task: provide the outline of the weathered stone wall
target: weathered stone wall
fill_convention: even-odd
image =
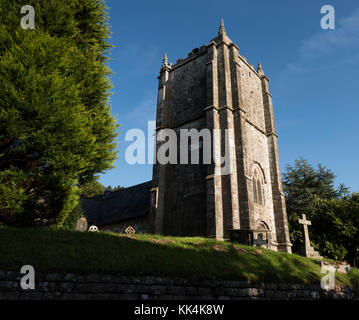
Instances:
[[[246,112],[246,118],[254,125],[264,132],[265,132],[265,124],[263,104],[262,87],[261,80],[256,71],[246,62],[244,57],[237,59],[240,69],[241,85],[242,93],[242,107]]]
[[[272,159],[268,145],[267,126],[267,121],[274,121],[272,116],[265,118],[265,107],[263,97],[263,89],[261,76],[247,61],[243,56],[236,54],[234,58],[237,64],[237,75],[240,86],[240,95],[241,107],[243,111],[241,115],[243,123],[241,131],[245,132],[240,143],[244,146],[242,155],[244,160],[244,172],[239,174],[244,174],[248,184],[247,193],[249,224],[246,226],[255,230],[262,221],[273,231],[271,237],[272,241],[271,249],[277,250],[277,230],[275,221],[274,208],[272,189],[272,175],[271,173]],[[254,201],[253,182],[254,169],[261,173],[263,184],[260,186],[263,188],[264,204],[259,204]],[[280,211],[279,215],[284,213]]]
[[[206,184],[205,186],[206,167],[202,165],[190,164],[183,164],[179,162],[180,154],[178,154],[178,164],[171,164],[167,165],[166,178],[166,192],[164,198],[164,209],[166,213],[164,217],[164,234],[178,236],[207,236],[206,213]],[[189,130],[193,128],[200,130],[206,125],[204,119],[199,119],[187,123],[176,128],[178,150],[180,150],[180,130],[185,129]],[[188,162],[191,163],[191,152],[198,152],[200,159],[203,153],[203,148],[200,147],[192,151],[190,145],[194,142],[189,139],[188,144]]]
[[[162,126],[170,128],[175,128],[189,122],[199,118],[203,118],[205,114],[203,110],[206,105],[206,63],[208,59],[205,47],[201,52],[196,55],[195,58],[186,60],[174,66],[169,74],[169,78],[166,84],[167,90],[167,94],[165,104],[164,116]]]
[[[198,164],[180,164],[180,153],[178,152],[178,164],[154,165],[153,187],[159,187],[159,208],[156,214],[157,224],[156,232],[163,234],[178,236],[207,236],[206,185],[206,167]],[[207,49],[204,47],[193,56],[191,52],[187,58],[179,62],[169,70],[162,68],[159,83],[157,115],[157,128],[173,128],[177,133],[178,151],[180,140],[179,129],[195,129],[199,131],[206,127],[206,122],[204,109],[206,105],[206,73]],[[156,143],[158,148],[161,143]],[[204,150],[200,148],[200,153]]]
[[[52,299],[71,300],[79,299],[86,300],[200,300],[228,300],[249,299],[304,300],[331,299],[353,299],[358,300],[359,296],[351,290],[338,287],[334,290],[328,291],[321,289],[319,285],[285,284],[264,283],[260,284],[250,284],[245,281],[225,281],[205,280],[197,281],[178,278],[157,277],[149,276],[136,277],[107,275],[83,275],[50,273],[46,274],[36,273],[35,279],[36,283],[35,290],[22,290],[19,284],[21,278],[19,272],[0,270],[0,300],[14,300],[23,299],[48,300]]]
[[[261,132],[249,123],[246,123],[247,139],[247,151],[246,155],[247,171],[250,177],[253,177],[255,167],[263,174],[264,182],[262,186],[264,190],[264,206],[263,210],[253,202],[253,221],[255,222],[259,220],[265,221],[269,228],[269,229],[273,230],[272,239],[276,239],[275,224],[274,220],[273,203],[269,156],[267,141],[267,137]],[[253,191],[253,187],[249,188],[250,200],[254,199]],[[257,228],[256,223],[251,228]]]

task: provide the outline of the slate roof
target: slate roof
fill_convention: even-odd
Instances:
[[[82,210],[89,224],[100,226],[119,222],[123,220],[145,216],[149,212],[150,204],[150,190],[152,186],[152,180],[144,183],[140,184],[114,192],[105,192],[105,194],[100,196],[96,196],[92,198],[82,198],[81,200]]]

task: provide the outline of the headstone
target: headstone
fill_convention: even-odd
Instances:
[[[346,274],[350,272],[350,264],[349,264],[345,262],[337,262],[325,261],[321,261],[321,266],[332,266],[335,270],[335,272],[343,274]]]
[[[262,247],[263,245],[267,245],[268,243],[268,241],[267,240],[263,240],[263,234],[261,233],[259,233],[257,237],[258,238],[254,240],[253,243],[256,246]]]
[[[76,226],[76,230],[82,232],[87,231],[88,226],[87,219],[83,217],[79,219],[78,220]]]
[[[305,256],[310,258],[317,259],[322,259],[323,257],[319,255],[320,254],[316,251],[315,251],[313,247],[311,247],[310,242],[308,230],[308,225],[311,225],[311,221],[307,220],[306,218],[306,214],[302,214],[302,219],[299,219],[299,223],[302,224],[303,224],[304,228],[305,244],[304,248],[305,252],[304,251]]]
[[[91,226],[90,227],[88,231],[93,232],[98,232],[99,231],[97,226],[93,226],[95,225]]]
[[[132,235],[136,233],[136,231],[132,226],[128,226],[125,230],[125,234],[128,235]]]

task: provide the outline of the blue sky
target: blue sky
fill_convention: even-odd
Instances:
[[[175,63],[178,58],[185,58],[192,49],[207,44],[218,32],[219,22],[223,17],[228,36],[240,47],[240,53],[254,66],[261,60],[265,74],[270,78],[270,88],[273,98],[276,126],[279,137],[279,148],[282,173],[287,165],[302,156],[315,166],[321,162],[337,174],[337,183],[344,183],[354,191],[359,191],[358,167],[359,151],[358,147],[359,91],[359,2],[355,0],[337,1],[239,0],[231,1],[227,0],[217,1],[207,0],[131,1],[106,0],[109,11],[113,48],[109,65],[113,72],[112,81],[114,86],[111,98],[112,112],[120,125],[118,141],[118,159],[115,164],[116,168],[101,175],[100,180],[105,186],[112,185],[130,186],[152,179],[152,165],[128,165],[124,158],[126,148],[130,143],[125,141],[126,130],[137,128],[147,131],[147,120],[155,120],[158,76],[164,53],[167,52],[169,60]],[[319,9],[328,3],[335,8],[336,30],[321,30],[320,23],[322,16]]]

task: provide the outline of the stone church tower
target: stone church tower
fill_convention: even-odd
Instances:
[[[230,174],[222,175],[216,173],[214,164],[154,164],[151,194],[151,215],[155,233],[179,236],[201,236],[212,237],[223,240],[229,239],[232,230],[262,230],[269,241],[268,247],[274,250],[291,252],[291,245],[289,235],[284,195],[282,189],[277,140],[273,114],[272,97],[269,91],[268,80],[260,63],[256,71],[239,52],[239,48],[227,37],[222,20],[218,35],[207,45],[192,51],[187,58],[178,60],[176,64],[169,64],[166,55],[160,71],[157,108],[156,133],[163,128],[171,128],[178,133],[180,129],[233,129],[234,134],[229,142],[229,157],[232,169]],[[221,142],[217,148],[225,148],[225,138],[221,136]],[[161,143],[156,141],[157,150]]]

